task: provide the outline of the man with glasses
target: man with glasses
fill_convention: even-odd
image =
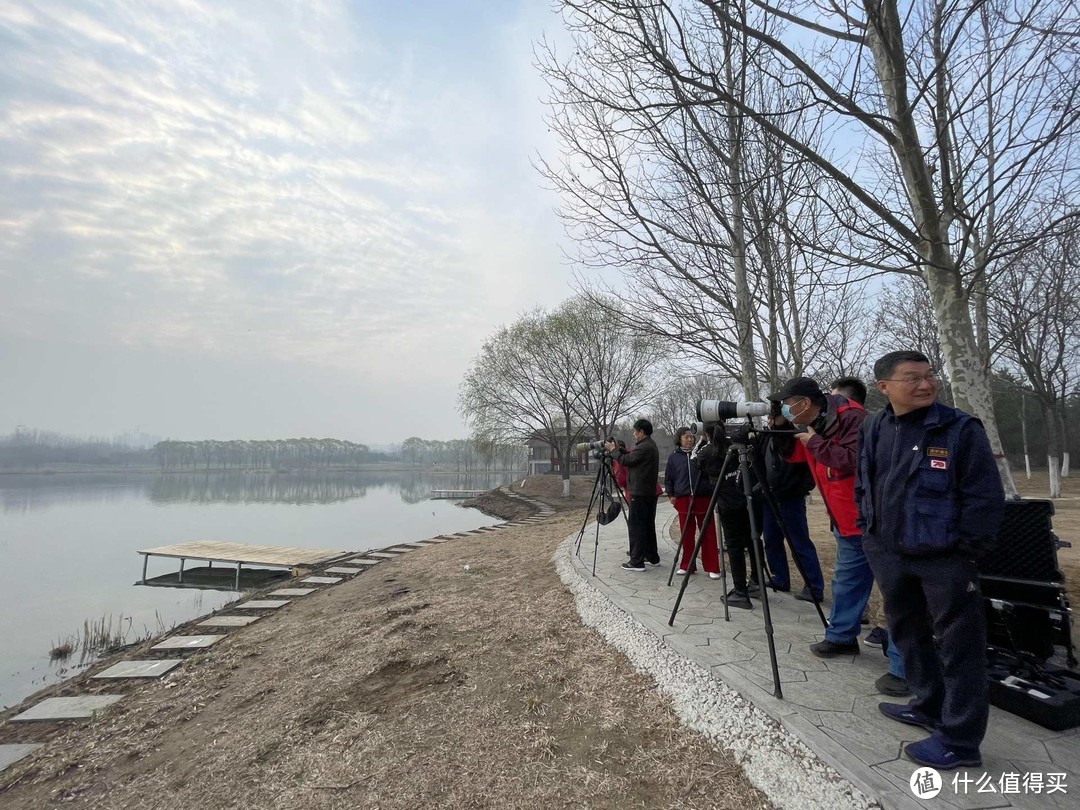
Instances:
[[[995,539],[1004,513],[1004,494],[998,470],[982,423],[970,415],[937,402],[938,382],[925,355],[914,350],[888,353],[874,364],[876,387],[889,399],[889,406],[863,424],[856,489],[866,554],[883,595],[890,636],[904,659],[907,680],[915,696],[908,704],[881,703],[878,710],[891,719],[932,731],[931,737],[905,745],[905,754],[919,764],[940,770],[981,766],[980,745],[985,734],[989,711],[985,618],[976,561]]]

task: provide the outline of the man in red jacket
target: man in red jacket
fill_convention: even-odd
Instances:
[[[796,432],[793,439],[777,436],[777,447],[790,461],[807,463],[827,509],[837,544],[832,590],[833,603],[824,640],[811,646],[811,651],[820,658],[859,653],[860,620],[871,594],[873,576],[862,547],[862,535],[856,524],[858,514],[854,490],[859,434],[866,412],[859,403],[838,395],[826,395],[815,380],[797,376],[768,398],[781,404],[782,417],[773,417],[773,426],[778,429],[793,425]]]

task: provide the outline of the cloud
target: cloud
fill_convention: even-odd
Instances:
[[[347,4],[335,0],[216,2],[209,0],[41,0],[0,3],[0,296],[6,303],[0,345],[41,340],[119,354],[136,350],[229,363],[312,364],[365,377],[390,387],[419,377],[451,392],[486,335],[530,306],[555,303],[567,294],[568,270],[559,263],[559,228],[528,158],[545,142],[529,45],[547,8],[543,0],[421,9],[426,24],[410,25],[398,3]]]

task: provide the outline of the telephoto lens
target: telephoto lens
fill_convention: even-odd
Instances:
[[[702,400],[697,403],[697,418],[704,422],[715,422],[733,418],[766,416],[770,413],[771,405],[765,402],[737,402],[717,400]]]

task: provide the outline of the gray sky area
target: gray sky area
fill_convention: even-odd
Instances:
[[[559,32],[546,0],[0,0],[0,435],[22,425],[78,435],[110,435],[133,429],[175,439],[328,436],[377,444],[418,436],[448,439],[467,435],[456,409],[457,383],[489,333],[529,307],[554,305],[571,293],[552,196],[529,163],[538,150],[553,153],[539,99],[546,91],[532,65],[534,40]]]

